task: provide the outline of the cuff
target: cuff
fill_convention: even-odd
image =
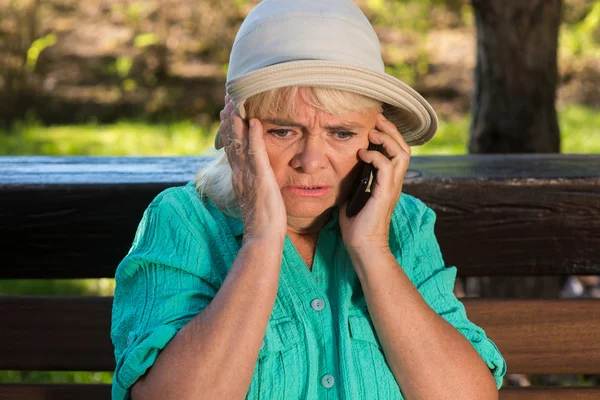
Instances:
[[[479,334],[479,333],[472,331],[468,331],[466,332],[462,332],[471,343],[487,365],[494,377],[498,389],[502,388],[503,378],[507,371],[507,365],[497,346],[488,338]]]
[[[130,390],[133,385],[154,363],[160,352],[179,331],[173,327],[166,325],[160,325],[153,329],[138,336],[133,332],[129,334],[128,346],[117,362],[113,377],[112,390],[112,400],[126,400],[130,398]]]

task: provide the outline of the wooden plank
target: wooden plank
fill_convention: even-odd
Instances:
[[[28,297],[22,296],[16,297],[0,296],[0,319],[2,326],[0,333],[0,370],[38,370],[109,371],[114,370],[113,348],[110,338],[110,325],[112,297]]]
[[[500,349],[507,362],[509,373],[545,374],[600,374],[600,299],[532,300],[509,300],[463,299],[469,319],[481,327]],[[109,336],[112,299],[99,297],[0,297],[0,319],[4,328],[0,331],[0,370],[76,370],[109,371],[114,370],[113,349]]]
[[[71,156],[67,157],[47,156],[0,156],[0,188],[12,186],[25,187],[36,187],[50,185],[96,184],[163,183],[185,182],[193,178],[197,170],[207,164],[215,153],[203,156],[149,157],[121,156],[107,157]],[[500,179],[515,179],[532,178],[545,180],[560,179],[598,178],[600,158],[599,154],[579,155],[549,154],[507,154],[489,155],[439,156],[412,156],[407,179]]]
[[[544,374],[600,374],[600,299],[523,300],[509,299],[463,299],[470,320],[484,329],[488,337],[493,340],[502,353],[507,363],[509,373]]]
[[[110,400],[111,396],[111,385],[105,384],[0,384],[0,400],[79,400],[83,399],[88,400]]]
[[[0,400],[78,400],[82,399],[91,400],[109,400],[111,395],[110,390],[110,385],[100,385],[78,384],[71,385],[49,384],[0,384]],[[553,387],[549,388],[504,388],[499,391],[499,400],[596,400],[600,398],[600,388],[590,387],[586,388],[560,387]]]
[[[583,388],[573,387],[549,387],[545,388],[530,387],[526,388],[504,388],[499,391],[499,400],[595,400],[600,399],[600,387],[587,387]]]
[[[461,276],[527,275],[583,275],[600,274],[600,214],[600,155],[487,155],[483,156],[413,157],[404,187],[405,192],[418,197],[434,209],[438,215],[436,233],[447,265],[456,265]],[[182,185],[193,179],[196,171],[212,158],[189,157],[0,157],[0,250],[3,255],[0,279],[113,277],[116,266],[128,251],[143,211],[158,193],[168,187]]]

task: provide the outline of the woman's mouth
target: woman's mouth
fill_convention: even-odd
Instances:
[[[285,187],[289,192],[293,194],[298,196],[313,197],[317,197],[322,196],[328,192],[331,186],[311,186],[293,185]]]

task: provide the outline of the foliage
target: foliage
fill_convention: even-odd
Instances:
[[[582,57],[594,59],[600,59],[600,2],[595,2],[583,19],[570,25],[563,25],[560,34],[560,49],[564,56],[570,58]]]
[[[34,71],[40,54],[43,50],[56,44],[57,38],[55,34],[51,33],[33,41],[33,42],[27,51],[26,62],[26,67],[28,71]]]

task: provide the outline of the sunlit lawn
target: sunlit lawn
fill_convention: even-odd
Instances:
[[[164,156],[187,155],[199,155],[211,150],[218,123],[214,123],[210,126],[202,126],[189,121],[173,123],[152,124],[145,122],[128,121],[105,125],[76,125],[47,127],[31,124],[17,124],[9,131],[0,131],[0,155],[116,155],[153,155]],[[563,153],[600,153],[600,110],[580,105],[570,105],[559,111],[559,119]],[[469,128],[469,115],[447,120],[440,120],[439,130],[434,139],[425,146],[416,147],[412,150],[414,155],[449,155],[466,154]]]
[[[581,105],[570,105],[559,111],[559,124],[561,132],[561,153],[570,154],[600,153],[600,110]],[[438,132],[432,141],[423,146],[413,148],[412,155],[448,155],[467,154],[467,145],[469,133],[469,116],[463,116],[452,120],[441,120]]]
[[[32,124],[17,124],[9,131],[0,132],[0,155],[79,155],[100,156],[149,155],[162,156],[185,155],[195,155],[212,146],[213,141],[218,125],[204,126],[187,121],[153,124],[146,122],[125,121],[106,125],[89,125],[43,126]]]

